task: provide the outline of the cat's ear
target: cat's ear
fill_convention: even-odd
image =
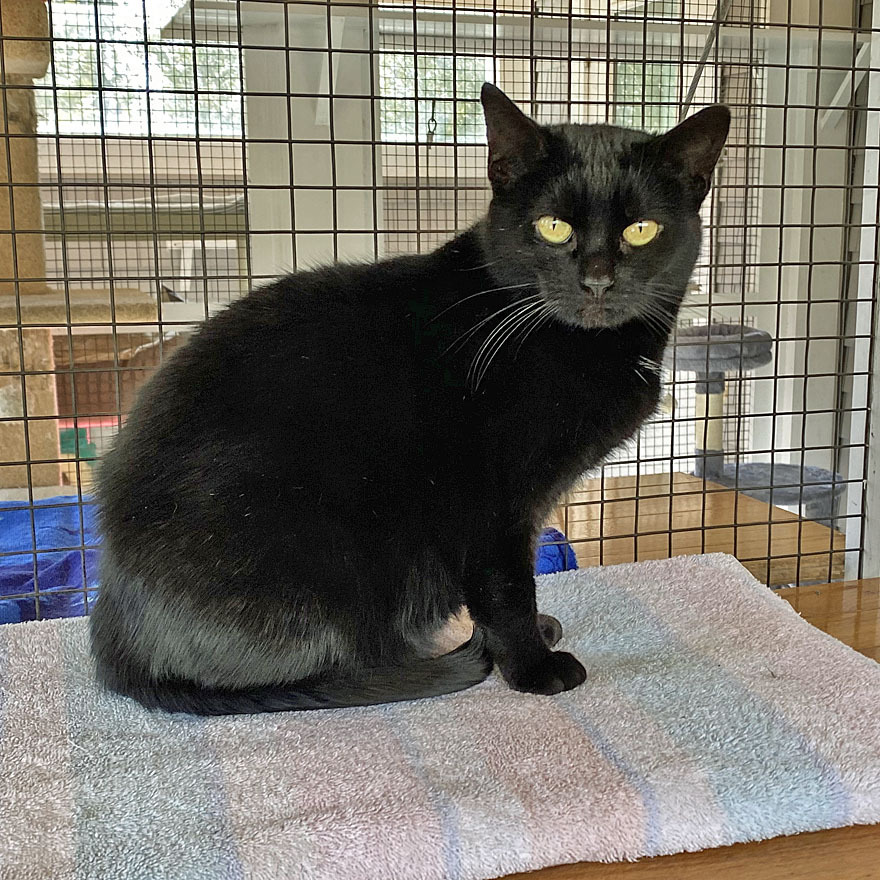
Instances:
[[[522,112],[500,89],[487,82],[482,86],[481,97],[486,122],[489,152],[488,175],[493,186],[503,187],[529,171],[543,156],[546,149],[543,135],[539,126]]]
[[[664,159],[678,164],[692,180],[698,202],[702,202],[708,192],[712,174],[725,143],[729,130],[731,117],[729,109],[723,105],[713,105],[702,110],[685,120],[655,141],[655,147],[659,149]]]

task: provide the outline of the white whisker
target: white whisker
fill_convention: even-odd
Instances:
[[[462,272],[468,272],[475,271],[489,267],[497,264],[504,261],[505,258],[499,257],[498,259],[489,261],[485,263],[476,266],[464,268],[456,270]]]
[[[463,333],[441,353],[440,357],[442,357],[459,343],[463,344],[477,331],[491,319],[500,315],[504,312],[521,305],[526,302],[534,301],[540,298],[540,294],[536,294],[523,299],[517,300],[502,307],[481,320]]]
[[[525,288],[535,286],[531,283],[519,284],[499,287],[482,290],[458,300],[442,310],[431,318],[427,323],[431,323],[453,308],[473,298],[486,294]]]
[[[522,307],[504,319],[500,324],[495,327],[480,347],[469,369],[468,376],[473,391],[476,392],[492,361],[507,340],[523,321],[528,319],[535,309],[541,309],[541,302],[526,302]]]
[[[514,356],[516,358],[529,335],[535,330],[546,320],[553,316],[554,311],[551,307],[544,303],[538,315],[527,329],[521,338]]]
[[[662,365],[657,361],[641,355],[638,360],[639,366],[659,375],[662,369]]]

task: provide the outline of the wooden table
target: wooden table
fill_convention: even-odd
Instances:
[[[676,473],[588,479],[566,495],[549,525],[559,528],[571,540],[581,567],[710,552],[724,552],[734,555],[759,580],[774,586],[810,582],[826,582],[843,578],[845,537],[843,533],[725,487],[687,474]]]
[[[550,868],[525,874],[509,875],[508,880],[631,880],[734,880],[875,880],[880,877],[880,824],[817,832],[691,853],[645,859],[635,863],[584,863]],[[809,622],[870,657],[880,660],[880,578],[787,589],[778,592]]]

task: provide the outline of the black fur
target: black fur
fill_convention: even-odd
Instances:
[[[482,681],[495,660],[512,688],[550,695],[583,682],[584,667],[568,653],[550,651],[559,629],[537,618],[532,574],[535,534],[561,492],[629,436],[654,409],[659,393],[659,362],[700,246],[699,206],[728,129],[728,111],[712,107],[662,137],[606,126],[536,126],[492,86],[482,94],[488,122],[493,200],[486,220],[431,254],[295,274],[243,298],[209,321],[148,383],[100,472],[99,490],[105,538],[100,597],[90,623],[99,679],[150,707],[201,714],[243,713],[377,703],[447,693]],[[432,636],[464,604],[477,624],[472,641],[454,653],[430,660]],[[562,217],[575,228],[575,241],[555,247],[538,238],[533,222],[544,213]],[[620,243],[623,227],[644,217],[663,223],[660,239],[637,250]],[[613,274],[613,288],[597,297],[581,282],[599,266]]]

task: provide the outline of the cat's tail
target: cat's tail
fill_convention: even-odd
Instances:
[[[493,662],[487,650],[485,637],[481,629],[475,628],[472,638],[451,652],[434,658],[417,659],[406,666],[373,668],[348,678],[307,679],[288,685],[283,684],[242,689],[232,689],[201,687],[196,683],[172,679],[135,686],[118,687],[120,683],[107,676],[101,676],[110,688],[134,698],[147,708],[198,715],[228,715],[365,706],[437,696],[463,690],[483,681],[491,671]]]

